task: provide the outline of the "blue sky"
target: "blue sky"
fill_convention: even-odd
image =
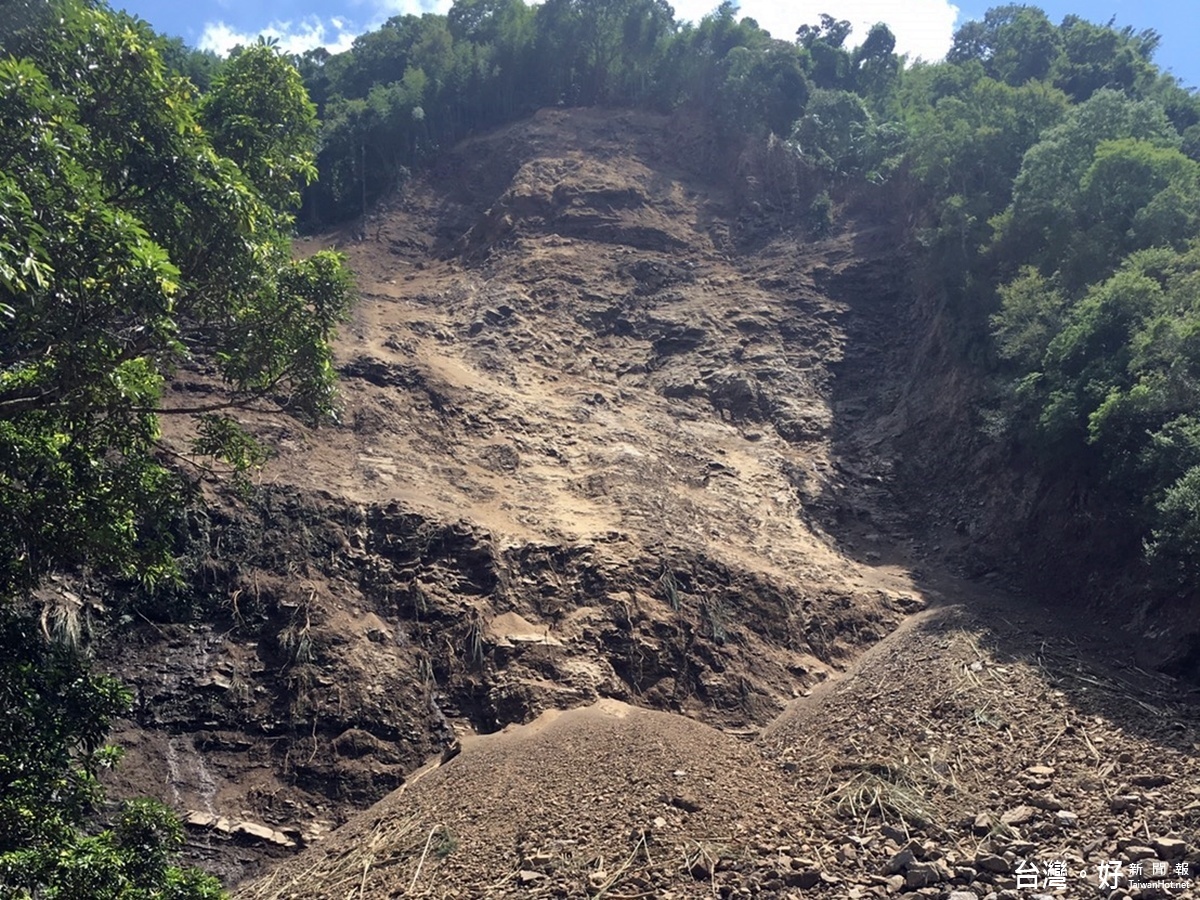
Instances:
[[[298,52],[321,44],[335,50],[346,48],[355,35],[398,13],[446,12],[451,0],[111,0],[112,5],[140,16],[161,32],[182,37],[190,44],[222,52],[237,43],[246,43],[261,32],[277,38],[285,49]],[[751,16],[778,37],[792,38],[798,25],[816,21],[821,12],[830,11],[854,23],[856,36],[863,37],[872,23],[885,20],[897,36],[898,51],[930,60],[939,58],[949,46],[953,29],[967,19],[980,17],[994,2],[925,0],[741,0],[741,14]],[[1039,4],[1056,23],[1071,12],[1101,23],[1115,17],[1117,25],[1156,29],[1164,36],[1156,61],[1181,78],[1188,87],[1200,86],[1200,54],[1195,49],[1200,36],[1200,0],[1046,0]],[[673,5],[679,19],[697,19],[715,7],[720,0],[677,0]]]

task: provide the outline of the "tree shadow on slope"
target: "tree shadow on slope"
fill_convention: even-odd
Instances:
[[[960,445],[942,447],[940,470],[933,458],[913,459],[913,447],[929,447],[931,435],[912,432],[931,428],[957,442],[950,426],[969,427],[969,415],[959,410],[955,421],[931,421],[931,416],[953,415],[953,406],[972,397],[969,375],[951,370],[928,321],[915,314],[904,283],[905,261],[894,230],[878,228],[855,234],[853,255],[812,273],[819,289],[845,308],[837,324],[844,333],[844,358],[831,366],[832,470],[808,514],[845,555],[867,568],[896,568],[908,572],[915,587],[935,604],[960,603],[982,614],[981,646],[998,659],[1039,667],[1078,720],[1101,720],[1130,735],[1188,755],[1200,746],[1200,689],[1153,670],[1155,655],[1152,637],[1137,640],[1081,603],[1046,606],[1024,596],[1003,574],[996,537],[979,531],[974,509],[1003,496],[1004,485],[993,486],[990,498],[979,495],[979,481],[965,479],[970,466],[953,460],[954,452],[988,452],[973,435],[962,436]],[[920,380],[915,376],[931,362],[942,370]]]

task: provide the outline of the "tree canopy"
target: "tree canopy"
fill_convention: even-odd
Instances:
[[[148,804],[129,806],[110,829],[88,836],[78,830],[96,797],[95,772],[114,757],[101,745],[109,722],[130,700],[111,680],[91,676],[79,654],[43,643],[43,633],[23,614],[23,602],[50,572],[76,572],[160,581],[174,577],[167,526],[188,489],[159,443],[160,415],[200,416],[198,449],[239,466],[252,461],[246,438],[225,411],[252,400],[269,401],[308,417],[332,411],[334,382],[328,340],[349,305],[350,283],[336,255],[292,258],[290,235],[299,192],[315,175],[315,116],[298,75],[288,60],[266,45],[251,47],[221,69],[201,101],[191,82],[166,68],[163,41],[144,24],[89,2],[20,3],[0,35],[0,628],[0,677],[7,715],[0,731],[0,881],[27,897],[211,897],[220,892],[213,879],[173,868],[167,861],[182,839],[178,824],[165,811]],[[164,385],[179,365],[204,366],[227,386],[227,398],[208,407],[164,407]]]

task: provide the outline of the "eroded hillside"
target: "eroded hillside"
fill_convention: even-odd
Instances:
[[[895,461],[888,450],[904,426],[897,407],[908,334],[896,300],[903,289],[904,258],[894,230],[880,211],[847,210],[829,235],[818,237],[772,190],[769,156],[724,159],[687,119],[558,109],[461,145],[357,233],[331,237],[357,273],[361,299],[337,349],[343,379],[341,424],[312,431],[282,415],[244,414],[275,455],[244,497],[211,486],[204,519],[196,519],[187,552],[205,625],[142,624],[135,640],[107,650],[108,663],[139,690],[138,717],[117,736],[130,750],[116,781],[118,792],[160,785],[163,798],[190,812],[192,851],[232,881],[307,846],[438,756],[472,766],[462,783],[432,777],[420,803],[479,796],[487,765],[526,757],[527,750],[494,751],[473,738],[605,701],[549,723],[545,733],[568,746],[609,757],[652,758],[675,739],[691,749],[672,766],[689,772],[699,755],[721,761],[679,801],[664,785],[682,777],[657,766],[643,794],[689,818],[695,850],[681,872],[715,891],[722,853],[704,834],[741,844],[766,841],[765,822],[799,815],[784,775],[795,772],[796,736],[776,718],[935,598],[921,561],[940,548],[897,511],[890,489]],[[585,804],[634,809],[625,801],[631,778],[560,749],[528,750],[540,771],[556,772],[552,803],[579,803],[579,784],[596,782]],[[545,866],[523,858],[544,851],[504,830],[501,855],[486,874],[446,849],[446,885],[547,886]],[[474,838],[458,813],[435,820],[399,811],[393,796],[375,830],[393,831],[408,820],[421,836],[453,817],[464,842],[499,847],[490,831]],[[621,860],[586,864],[570,890],[610,889]],[[710,813],[720,798],[762,795],[751,825]],[[479,804],[480,816],[495,819],[497,803],[519,806],[526,830],[551,814],[506,794]],[[213,389],[201,373],[186,376],[173,389],[182,404]],[[822,866],[802,861],[770,890],[799,887]],[[334,884],[293,883],[289,896],[333,896]],[[738,745],[775,721],[767,752]],[[628,828],[652,826],[661,810],[639,809]],[[738,889],[759,893],[768,878],[747,873]],[[406,836],[405,878],[422,875]],[[644,889],[663,891],[679,867]],[[362,845],[362,819],[345,840]]]

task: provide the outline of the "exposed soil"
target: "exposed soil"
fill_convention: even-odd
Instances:
[[[406,786],[350,822],[322,844],[237,891],[245,899],[422,896],[801,897],[813,890],[830,897],[1030,897],[1034,867],[1044,889],[1048,863],[1066,864],[1064,886],[1044,894],[1071,897],[1100,896],[1100,866],[1120,862],[1124,887],[1136,862],[1149,878],[1152,864],[1199,865],[1198,707],[1171,680],[1139,670],[1072,623],[1048,624],[1042,611],[952,581],[945,603],[908,621],[829,686],[795,702],[751,744],[687,719],[605,701],[469,742],[457,758],[415,775]],[[1133,888],[1133,897],[1196,896],[1192,889]]]
[[[209,511],[189,529],[190,603],[206,613],[190,626],[143,622],[132,641],[100,647],[101,658],[139,690],[139,712],[117,738],[129,748],[114,793],[155,791],[190,815],[191,857],[219,870],[246,898],[442,896],[778,896],[818,888],[830,896],[986,894],[1016,888],[1018,859],[1072,859],[1072,871],[1143,852],[1198,869],[1197,715],[1182,684],[1132,667],[1125,648],[1090,636],[1093,623],[1020,605],[958,575],[989,575],[997,551],[969,526],[919,514],[947,503],[914,504],[899,452],[915,426],[912,370],[922,322],[905,310],[904,255],[887,197],[859,198],[822,237],[811,232],[802,192],[779,193],[780,160],[768,149],[724,159],[695,122],[630,113],[552,110],[462,145],[355,233],[331,236],[357,272],[362,297],[337,346],[344,407],[340,425],[311,430],[278,413],[244,414],[276,455],[244,497],[205,484]],[[180,399],[214,390],[201,373],[175,385]],[[1073,874],[1068,896],[1096,895]]]

